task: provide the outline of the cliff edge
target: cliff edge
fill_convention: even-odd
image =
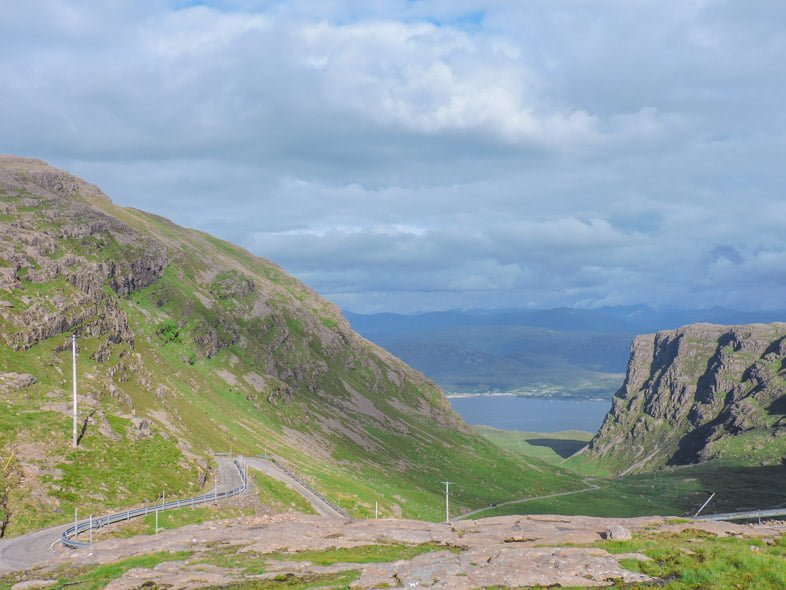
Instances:
[[[667,465],[693,464],[718,459],[751,464],[772,464],[782,462],[786,452],[786,323],[731,326],[696,324],[677,329],[639,336],[634,339],[624,384],[614,396],[612,407],[584,454],[616,473],[622,474],[652,470]]]

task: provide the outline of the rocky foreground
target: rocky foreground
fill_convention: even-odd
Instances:
[[[14,588],[47,587],[72,566],[105,564],[152,552],[179,552],[180,557],[149,568],[132,568],[106,586],[111,590],[127,590],[141,588],[191,589],[224,586],[256,580],[281,580],[293,575],[299,578],[355,570],[360,572],[350,588],[428,588],[457,590],[490,587],[515,588],[535,586],[576,587],[608,586],[619,581],[628,583],[653,581],[645,575],[623,569],[620,559],[649,560],[641,554],[612,554],[592,544],[607,538],[624,540],[640,534],[676,533],[686,529],[699,529],[718,536],[773,537],[786,531],[785,525],[735,525],[726,523],[675,521],[660,517],[613,519],[572,516],[508,516],[443,524],[406,520],[372,520],[342,521],[291,514],[262,517],[248,517],[189,526],[152,536],[104,540],[84,550],[64,552],[50,562],[30,572]],[[383,563],[338,563],[320,566],[297,557],[297,553],[383,545],[393,547],[429,544],[431,550],[413,558]],[[247,566],[256,563],[256,573]],[[217,551],[223,559],[216,560]]]

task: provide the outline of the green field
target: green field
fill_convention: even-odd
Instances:
[[[693,515],[713,491],[717,495],[704,511],[705,514],[730,512],[786,506],[786,489],[782,486],[786,479],[786,465],[746,466],[728,462],[717,461],[694,466],[664,469],[656,472],[615,478],[592,474],[592,465],[578,458],[565,461],[565,455],[573,449],[578,450],[592,436],[585,432],[533,433],[497,430],[489,427],[476,427],[477,431],[507,450],[529,457],[535,457],[568,468],[578,468],[584,475],[584,492],[547,498],[530,500],[498,506],[477,515],[479,517],[529,513],[629,517],[649,515]]]
[[[584,431],[572,430],[558,432],[542,433],[502,430],[487,426],[474,426],[474,430],[507,451],[524,456],[537,458],[551,464],[559,464],[582,448],[591,440],[593,433]]]
[[[646,574],[660,580],[654,584],[633,584],[621,586],[629,590],[645,590],[654,586],[667,590],[701,590],[705,589],[730,590],[745,589],[768,590],[779,590],[786,587],[786,537],[782,536],[766,539],[720,537],[698,531],[687,531],[677,534],[639,534],[630,541],[606,541],[596,544],[611,553],[639,553],[648,556],[651,561],[641,561],[634,559],[622,559],[621,564],[628,569]]]

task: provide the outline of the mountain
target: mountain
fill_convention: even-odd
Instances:
[[[356,515],[368,515],[378,501],[382,514],[436,519],[442,514],[442,480],[457,481],[453,505],[469,507],[573,485],[574,475],[505,453],[468,429],[452,410],[439,387],[389,353],[354,333],[337,308],[270,262],[201,232],[183,228],[155,215],[114,205],[98,188],[38,160],[4,156],[0,158],[0,504],[0,536],[70,519],[77,507],[81,515],[195,492],[212,484],[212,452],[273,453],[334,502]],[[71,333],[79,337],[79,448],[71,449]]]
[[[451,311],[410,315],[384,314],[365,315],[346,313],[347,318],[361,334],[392,352],[451,392],[513,391],[522,394],[536,394],[609,397],[620,385],[633,331],[625,322],[598,311],[563,309],[550,310]]]
[[[633,342],[625,380],[613,399],[613,405],[600,430],[583,453],[583,458],[619,474],[652,470],[665,465],[685,465],[713,460],[756,465],[780,464],[786,457],[786,323],[729,326],[698,324],[636,337]]]
[[[554,395],[610,397],[622,381],[632,339],[635,334],[675,328],[688,323],[703,322],[727,324],[775,321],[786,318],[785,311],[743,312],[721,308],[684,310],[659,309],[638,305],[586,309],[560,308],[536,310],[456,310],[405,315],[389,313],[367,314],[345,313],[353,328],[369,339],[392,352],[451,392],[480,393],[491,391],[516,392],[523,395]]]
[[[770,310],[744,311],[720,307],[687,309],[661,308],[657,309],[644,305],[635,305],[631,306],[617,306],[597,308],[593,311],[613,316],[633,329],[634,333],[640,334],[678,328],[692,323],[706,323],[728,325],[734,325],[758,323],[768,323],[786,320],[786,310]]]
[[[531,310],[502,309],[498,310],[456,310],[418,313],[409,315],[389,313],[370,314],[366,315],[347,312],[346,317],[359,332],[395,334],[426,333],[448,328],[458,328],[488,326],[523,326],[557,331],[592,332],[631,334],[636,332],[637,324],[628,320],[625,316],[614,308],[598,309],[553,308],[555,309]]]

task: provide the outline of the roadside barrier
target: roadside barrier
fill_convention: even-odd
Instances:
[[[709,514],[696,517],[690,517],[696,520],[728,521],[731,520],[760,520],[763,518],[767,519],[781,516],[786,516],[786,508],[775,508],[777,509],[756,510],[740,512],[719,514]]]
[[[89,543],[77,540],[75,537],[82,533],[99,529],[108,525],[129,520],[150,514],[213,502],[245,493],[249,487],[244,463],[235,458],[234,463],[240,473],[242,484],[238,487],[233,489],[220,492],[216,490],[202,495],[186,499],[176,500],[165,503],[125,511],[99,517],[86,519],[75,523],[64,531],[61,537],[63,546],[73,549],[88,547]]]
[[[353,519],[348,512],[328,499],[322,494],[305,481],[297,474],[295,472],[288,468],[273,456],[267,455],[256,455],[250,458],[256,458],[266,460],[275,464],[280,469],[289,475],[294,480],[313,494],[319,498],[338,513],[349,519]]]

